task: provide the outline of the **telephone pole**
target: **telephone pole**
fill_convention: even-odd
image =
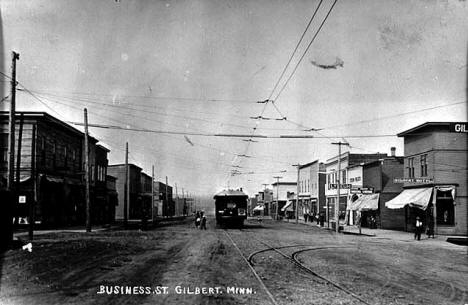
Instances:
[[[89,178],[90,180],[89,163],[89,152],[88,125],[88,121],[87,110],[85,107],[84,112],[84,121],[85,137],[84,141],[85,159],[85,190],[86,212],[86,232],[91,232],[90,199],[90,183]]]
[[[276,205],[276,214],[275,216],[277,221],[279,219],[278,215],[279,209],[279,179],[281,179],[284,177],[276,176],[272,178],[278,179],[277,180],[277,188]]]
[[[127,229],[128,223],[128,213],[127,209],[128,207],[129,189],[128,191],[129,185],[129,177],[128,158],[128,142],[126,142],[125,157],[125,173],[124,192],[124,228]]]
[[[16,101],[16,84],[17,86],[16,77],[16,61],[19,60],[19,53],[12,51],[12,65],[11,88],[11,93],[9,117],[9,125],[8,148],[9,157],[8,168],[8,174],[7,187],[11,194],[14,188],[13,186],[14,182],[14,178],[15,144],[15,123]],[[11,198],[15,198],[12,195]]]
[[[152,225],[154,226],[154,192],[154,180],[155,172],[154,165],[152,165],[152,175],[151,196],[151,215]]]
[[[300,165],[299,163],[292,166],[298,167],[297,168],[297,192],[295,216],[296,220],[296,224],[298,224],[298,220],[299,212],[298,214],[299,208],[299,201],[300,183]]]
[[[330,143],[334,145],[338,145],[338,171],[337,192],[337,201],[335,204],[335,215],[336,233],[339,233],[339,207],[340,201],[341,181],[341,147],[342,145],[349,146],[349,143],[343,142],[339,141],[341,142],[336,142]]]

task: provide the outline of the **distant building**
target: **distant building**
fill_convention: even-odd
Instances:
[[[175,202],[173,198],[173,190],[172,186],[167,185],[164,183],[159,181],[155,181],[154,184],[156,197],[155,195],[155,201],[154,205],[158,216],[164,217],[175,216]]]
[[[467,205],[467,159],[468,153],[467,142],[468,123],[432,122],[428,122],[397,134],[404,139],[404,177],[399,180],[404,189],[398,196],[387,202],[385,206],[392,209],[404,209],[406,226],[407,230],[413,230],[416,216],[420,217],[425,225],[434,220],[436,234],[443,234],[466,235],[468,214]]]
[[[129,192],[127,206],[127,220],[141,220],[141,204],[138,199],[141,191],[141,168],[133,164],[128,164],[128,188]],[[125,172],[126,172],[125,164],[116,164],[108,166],[108,174],[117,178],[116,185],[116,189],[118,196],[119,203],[116,209],[116,220],[124,220],[124,205],[126,193],[125,188],[127,184]]]
[[[273,200],[273,194],[271,189],[265,188],[264,190],[259,192],[256,196],[257,202],[257,204],[263,208],[262,212],[264,216],[269,216],[271,212],[271,207]]]
[[[272,182],[273,191],[272,189],[273,196],[273,200],[270,206],[270,214],[273,219],[277,218],[277,213],[278,211],[278,216],[282,217],[286,216],[286,210],[288,207],[283,211],[283,207],[290,201],[290,206],[291,206],[290,210],[293,210],[292,201],[295,199],[290,195],[295,195],[297,192],[297,182]]]

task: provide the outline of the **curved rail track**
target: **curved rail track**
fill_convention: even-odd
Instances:
[[[314,281],[317,281],[317,278],[331,285],[337,289],[352,297],[362,303],[368,305],[372,305],[356,294],[346,288],[322,275],[319,274],[299,261],[298,256],[300,254],[307,251],[313,251],[331,249],[356,248],[353,246],[332,246],[310,247],[312,245],[299,245],[277,246],[272,246],[269,244],[252,236],[248,237],[267,247],[267,248],[253,252],[246,258],[227,230],[223,230],[231,242],[238,251],[242,258],[246,262],[256,278],[269,297],[271,302],[275,305],[279,305],[271,292],[268,289],[263,281],[254,268],[253,257],[256,255],[269,251],[273,251],[277,253],[294,264],[301,269],[315,278],[310,278]],[[308,247],[308,248],[298,250],[289,255],[284,253],[279,249],[293,248],[295,247]],[[240,230],[243,232],[250,232],[246,230]]]

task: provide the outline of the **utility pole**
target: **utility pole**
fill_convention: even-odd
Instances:
[[[155,177],[154,171],[155,173],[154,165],[152,165],[152,176],[151,193],[151,215],[152,225],[154,225],[154,190],[154,175]]]
[[[19,60],[19,54],[13,51],[12,54],[12,65],[11,88],[11,96],[9,116],[9,126],[8,149],[9,156],[8,169],[8,175],[7,186],[10,193],[13,191],[14,177],[14,165],[15,157],[14,159],[15,151],[15,123],[16,101],[16,84],[17,86],[16,77],[16,61]],[[13,198],[16,196],[10,196]]]
[[[341,181],[341,147],[342,145],[349,146],[349,143],[343,142],[339,141],[341,142],[334,142],[330,144],[337,145],[338,145],[338,171],[337,192],[337,201],[335,204],[335,217],[336,229],[336,233],[339,233],[339,207],[340,201]]]
[[[20,188],[21,163],[21,159],[22,141],[23,134],[24,116],[22,112],[20,115],[20,122],[18,135],[17,156],[16,154],[17,159],[16,170],[16,178],[14,186],[14,192],[15,200],[14,205],[18,204]],[[15,215],[14,220],[14,226],[17,226],[19,223],[19,215]]]
[[[128,223],[128,213],[127,208],[128,210],[129,187],[129,177],[128,158],[128,142],[126,142],[125,157],[125,173],[124,192],[124,228],[127,229]]]
[[[281,179],[284,177],[277,176],[273,177],[273,178],[277,179],[277,189],[276,206],[276,213],[275,218],[276,216],[276,220],[279,220],[279,214],[278,216],[279,208],[279,179]]]
[[[29,202],[29,223],[28,230],[29,240],[33,240],[34,222],[34,209],[37,202],[37,185],[36,154],[36,141],[37,143],[36,131],[37,125],[33,123],[32,129],[31,162],[31,176],[33,183],[33,198]]]
[[[175,214],[177,215],[179,211],[178,212],[180,205],[179,201],[178,192],[177,183],[174,183],[175,187],[175,208],[177,208],[177,210]]]
[[[166,211],[169,210],[170,207],[168,199],[168,178],[166,175],[165,179],[166,177],[165,191],[166,207]]]
[[[297,167],[297,192],[295,216],[296,220],[296,224],[298,224],[298,220],[299,212],[298,214],[299,208],[299,201],[300,183],[300,165],[299,163],[295,165],[292,165]]]
[[[89,165],[89,154],[88,131],[88,121],[87,110],[85,107],[84,112],[84,125],[85,133],[84,146],[85,154],[85,190],[86,212],[86,232],[91,232],[91,227],[90,202],[90,185],[89,178],[90,180]]]

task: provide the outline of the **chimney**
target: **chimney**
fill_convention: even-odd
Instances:
[[[395,157],[396,147],[391,147],[391,156],[394,157]]]

